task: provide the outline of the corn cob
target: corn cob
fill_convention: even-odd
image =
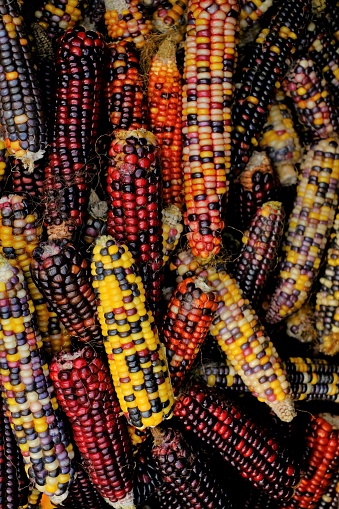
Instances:
[[[249,416],[233,404],[223,399],[210,390],[192,387],[187,394],[179,396],[174,409],[174,413],[186,430],[192,432],[195,438],[199,439],[200,445],[207,444],[209,448],[219,451],[223,459],[228,462],[255,487],[260,489],[275,499],[282,500],[290,498],[293,493],[293,487],[298,483],[300,474],[297,462],[282,445],[278,443],[269,430],[260,426]]]
[[[335,4],[331,2],[328,2],[326,10],[326,20],[329,27],[330,34],[337,40],[335,41],[339,41],[339,25],[338,18],[339,6],[339,2],[337,1],[336,0]]]
[[[147,107],[143,95],[143,85],[142,78],[139,72],[139,59],[138,54],[132,43],[121,41],[122,42],[109,44],[108,47],[109,57],[106,66],[106,71],[104,91],[109,123],[109,130],[112,131],[119,128],[124,129],[134,129],[147,128]]]
[[[339,493],[339,472],[334,475],[331,483],[326,492],[323,494],[316,507],[316,509],[338,509]]]
[[[97,314],[95,293],[91,286],[91,281],[87,261],[77,252],[76,248],[65,240],[59,241],[49,241],[42,243],[34,250],[31,264],[32,278],[48,302],[51,308],[57,315],[71,337],[83,342],[93,341],[98,343],[102,342],[101,330]]]
[[[339,450],[338,429],[335,429],[329,422],[319,415],[315,418],[311,424],[311,428],[308,432],[307,438],[307,442],[310,452],[307,463],[306,473],[297,487],[290,501],[279,507],[285,507],[291,509],[300,508],[315,509],[321,497],[329,486],[334,475],[338,472],[339,460]]]
[[[49,370],[41,355],[42,342],[36,324],[33,306],[23,274],[19,269],[10,265],[2,256],[0,262],[0,323],[1,327],[0,342],[0,372],[2,379],[4,400],[9,413],[11,426],[24,459],[26,473],[39,491],[46,493],[54,503],[59,503],[66,498],[69,484],[73,476],[73,469],[71,465],[73,450],[65,431],[51,383],[49,379]]]
[[[157,509],[183,509],[191,506],[186,505],[186,501],[185,497],[183,497],[182,493],[178,494],[174,493],[173,490],[169,490],[161,489],[156,493],[154,498],[157,504]]]
[[[145,292],[140,278],[137,274],[132,255],[125,246],[118,247],[111,236],[104,236],[98,239],[94,248],[92,266],[93,284],[98,300],[98,312],[113,380],[122,410],[132,425],[138,428],[158,425],[162,420],[172,417],[172,408],[174,400],[169,377],[164,349],[159,341],[152,314],[145,305]]]
[[[110,378],[109,371],[104,362],[89,346],[72,354],[60,354],[56,356],[51,365],[51,377],[53,381],[59,403],[71,423],[74,439],[79,449],[92,482],[101,495],[115,508],[134,508],[132,488],[132,451],[127,429],[124,419],[120,414],[120,407]]]
[[[141,506],[158,491],[162,491],[164,482],[160,472],[157,468],[151,453],[151,448],[147,442],[138,450],[138,451],[135,457],[134,482],[133,484],[134,488],[134,499],[136,502],[137,507]],[[159,490],[160,486],[162,490]]]
[[[298,39],[302,34],[308,20],[309,12],[309,1],[299,0],[289,0],[278,6],[277,12],[271,19],[267,27],[262,30],[250,51],[242,67],[241,82],[236,85],[236,89],[234,107],[232,111],[234,129],[232,135],[232,176],[236,177],[244,170],[254,148],[258,145],[258,141],[268,116],[269,106],[273,100],[275,90],[284,77],[289,65],[290,59],[295,50]]]
[[[178,43],[182,40],[186,30],[187,24],[187,17],[186,13],[188,4],[188,0],[167,0],[160,3],[153,15],[152,21],[153,29],[158,32],[163,33],[170,33],[172,38]]]
[[[162,268],[163,264],[162,255],[161,182],[161,169],[156,139],[153,134],[148,131],[142,129],[135,131],[117,130],[109,152],[110,158],[107,181],[108,209],[107,232],[114,237],[117,243],[126,245],[131,252],[140,273],[146,292],[147,299],[153,313],[157,313],[158,306],[161,296],[161,287],[163,280]]]
[[[214,314],[218,305],[216,294],[206,282],[203,278],[187,278],[177,286],[172,296],[167,309],[164,314],[159,331],[165,345],[173,390],[174,394],[178,394],[178,390],[182,384],[194,361],[199,352],[200,348],[206,337],[212,322]]]
[[[250,0],[241,0],[240,3],[241,8],[240,15],[240,29],[245,31],[249,28],[261,18],[273,4],[273,0],[257,0],[254,2]]]
[[[211,257],[220,251],[221,241],[221,232],[224,226],[223,215],[224,202],[228,192],[228,176],[230,164],[231,109],[233,94],[233,85],[232,78],[237,59],[236,45],[237,21],[239,10],[237,2],[233,0],[223,0],[219,3],[202,5],[200,0],[190,0],[188,8],[188,24],[184,67],[183,104],[183,145],[184,201],[186,208],[184,220],[188,230],[187,239],[194,255],[208,262]]]
[[[297,358],[290,358],[281,364],[286,373],[286,377],[290,384],[292,396],[295,401],[304,401],[323,400],[337,402],[339,401],[339,378],[336,372],[337,368],[335,364],[329,364],[325,361],[319,359]],[[209,387],[214,387],[219,389],[235,391],[241,393],[248,391],[248,389],[232,365],[227,359],[219,362],[205,362],[196,369],[196,376],[201,380]]]
[[[87,509],[107,509],[108,506],[93,485],[84,469],[78,465],[75,478],[70,488],[69,494],[67,498],[63,503],[63,508],[68,509],[82,508]]]
[[[334,103],[333,104],[325,79],[321,75],[312,59],[301,58],[296,61],[292,69],[291,68],[283,81],[283,85],[286,95],[293,99],[295,108],[299,123],[303,125],[306,129],[306,140],[307,136],[326,139],[328,137],[339,131],[338,117]]]
[[[104,48],[104,41],[100,34],[93,32],[87,32],[80,27],[67,31],[59,42],[56,65],[57,79],[56,89],[53,134],[48,164],[45,169],[44,198],[46,212],[45,221],[49,238],[70,238],[76,229],[81,226],[86,215],[90,190],[90,181],[93,176],[93,162],[95,141],[97,136],[99,116],[102,63]]]
[[[1,64],[0,69],[1,88],[0,101],[0,122],[5,144],[9,154],[21,160],[25,167],[33,168],[33,163],[44,155],[46,140],[45,124],[43,115],[41,97],[33,63],[29,41],[25,29],[18,4],[16,0],[11,1],[1,0],[0,27],[1,34],[0,57]]]
[[[295,338],[304,343],[310,343],[316,341],[317,333],[315,325],[315,317],[314,310],[310,303],[306,302],[299,310],[288,317],[286,321],[286,334],[291,337]]]
[[[146,441],[149,437],[150,436],[149,429],[147,428],[143,430],[136,428],[128,423],[127,427],[131,443],[135,452],[137,451],[139,446]]]
[[[150,113],[150,130],[155,134],[159,144],[162,166],[162,171],[163,205],[176,204],[180,209],[182,205],[182,171],[181,167],[182,151],[182,138],[181,134],[182,128],[182,94],[181,79],[176,60],[176,45],[170,38],[166,38],[162,43],[153,59],[149,73],[149,77],[147,94]]]
[[[165,265],[174,251],[178,243],[183,230],[182,219],[182,215],[179,209],[176,205],[170,205],[162,210],[162,219],[163,241],[163,264]]]
[[[35,16],[41,26],[52,40],[56,40],[60,36],[67,30],[73,28],[80,20],[82,16],[82,12],[81,11],[85,3],[85,0],[41,0],[39,8],[35,11]]]
[[[29,196],[34,200],[41,202],[43,194],[44,165],[44,159],[34,162],[33,169],[27,169],[20,160],[14,159],[10,166],[10,188],[15,193],[24,193]]]
[[[150,33],[152,29],[152,25],[151,21],[147,19],[146,14],[140,0],[105,0],[106,11],[104,16],[105,22],[109,37],[115,40],[125,40],[133,43],[137,49],[143,48],[146,42],[147,37]]]
[[[298,175],[295,165],[299,160],[301,156],[301,148],[298,136],[293,125],[292,113],[285,103],[285,96],[281,89],[278,89],[273,102],[259,142],[259,148],[265,150],[275,169],[282,187],[296,184]]]
[[[88,24],[90,24],[91,28],[100,32],[104,34],[104,23],[105,5],[104,0],[93,0],[85,5],[85,9],[84,16],[84,20],[81,24],[86,26],[86,19]]]
[[[232,505],[227,494],[226,487],[220,485],[211,472],[206,462],[201,458],[185,440],[179,431],[172,428],[162,431],[156,428],[152,430],[154,441],[152,450],[152,454],[156,465],[162,476],[164,481],[164,486],[180,494],[180,499],[185,501],[182,507],[207,507],[212,509],[229,507],[231,509]]]
[[[8,177],[9,164],[8,163],[8,155],[6,147],[4,141],[0,139],[0,189],[1,191],[6,184],[6,180]]]
[[[42,499],[43,495],[39,490],[33,487],[31,487],[27,500],[27,501],[18,507],[18,509],[40,509],[41,507],[40,503]]]
[[[271,300],[266,319],[269,323],[276,323],[301,308],[307,298],[313,282],[317,275],[320,263],[333,222],[337,201],[337,191],[339,175],[339,147],[337,138],[329,138],[314,143],[307,151],[301,165],[301,170],[297,187],[297,195],[292,212],[289,219],[288,226],[283,243],[283,259],[280,265],[280,272],[278,285]]]

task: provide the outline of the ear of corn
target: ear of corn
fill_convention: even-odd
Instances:
[[[99,238],[94,246],[92,268],[93,284],[98,300],[98,312],[113,380],[122,410],[132,425],[138,428],[158,425],[162,420],[172,417],[173,397],[164,349],[159,340],[152,315],[145,304],[145,292],[140,278],[137,274],[133,259],[126,246],[118,247],[111,236]]]
[[[44,168],[45,160],[44,158],[34,162],[33,168],[27,169],[21,161],[15,158],[10,166],[10,174],[11,188],[15,194],[20,193],[24,193],[30,196],[34,200],[41,200],[43,196],[43,190]]]
[[[333,476],[331,483],[320,499],[315,509],[337,509],[339,500],[339,472]]]
[[[74,439],[79,449],[90,477],[94,485],[105,499],[114,507],[119,509],[123,507],[134,509],[132,487],[132,451],[126,424],[120,413],[120,407],[110,378],[109,371],[100,357],[96,355],[92,348],[87,347],[80,351],[70,354],[59,354],[51,364],[51,375],[59,402],[71,423]]]
[[[10,176],[8,174],[9,172],[9,159],[7,150],[5,144],[4,140],[0,139],[0,190],[2,190],[6,183],[6,179]]]
[[[149,73],[149,77],[147,93],[150,112],[150,129],[155,134],[159,144],[162,168],[163,205],[176,204],[180,209],[182,205],[182,170],[181,166],[182,154],[182,93],[181,78],[176,61],[176,45],[170,38],[166,38],[162,43],[153,59]]]
[[[124,40],[133,42],[136,48],[140,49],[144,47],[146,40],[152,29],[151,21],[147,19],[141,0],[120,0],[117,2],[114,0],[105,0],[106,11],[104,16],[105,22],[109,37],[114,40]]]
[[[67,497],[68,486],[74,474],[71,462],[73,455],[72,446],[65,431],[51,383],[47,365],[41,356],[42,341],[37,328],[33,305],[22,272],[17,268],[10,265],[2,256],[0,262],[0,296],[2,304],[0,310],[0,371],[2,380],[4,400],[9,413],[11,425],[24,460],[26,472],[36,488],[50,497],[55,503],[59,503]]]
[[[184,202],[186,208],[184,220],[188,230],[187,238],[193,255],[207,261],[220,251],[221,239],[221,232],[224,226],[223,213],[224,204],[228,191],[228,177],[230,166],[231,109],[233,94],[233,85],[232,78],[237,59],[236,45],[237,23],[239,8],[236,1],[226,0],[208,7],[202,6],[200,0],[190,0],[188,7],[188,23],[185,54],[183,96],[183,145]]]
[[[187,10],[188,0],[168,0],[168,1],[160,3],[153,15],[152,20],[152,24],[155,31],[162,33],[170,33],[172,38],[178,43],[182,40],[186,30],[187,22],[187,16],[186,12]]]
[[[81,10],[86,0],[40,0],[40,5],[38,9],[35,13],[35,16],[41,26],[52,40],[56,40],[60,36],[67,30],[73,28],[78,23],[82,16]]]
[[[175,205],[170,205],[162,210],[162,219],[163,241],[163,264],[165,265],[174,251],[180,239],[181,235],[183,231],[182,219],[182,215],[179,208]]]
[[[175,394],[178,394],[178,390],[182,384],[192,365],[208,332],[218,305],[216,294],[203,278],[187,278],[177,286],[172,296],[162,320],[160,328],[160,333],[165,345],[172,385]]]
[[[96,509],[103,509],[107,508],[107,504],[94,487],[86,472],[82,467],[78,465],[75,478],[70,487],[69,495],[62,505],[66,509],[83,508]]]
[[[18,509],[40,509],[41,506],[40,503],[42,499],[43,495],[40,491],[33,487],[31,487],[30,490],[28,497],[26,502],[22,503],[23,504],[18,507]]]
[[[138,451],[135,457],[134,482],[134,497],[137,507],[141,506],[158,491],[162,491],[164,482],[160,472],[157,468],[151,452],[151,444],[146,442]]]
[[[233,274],[243,293],[243,297],[249,300],[254,308],[257,309],[257,305],[267,280],[268,274],[274,267],[281,238],[283,233],[284,221],[284,211],[280,202],[269,201],[265,203],[258,209],[242,239],[242,248],[233,266]]]
[[[329,138],[314,143],[307,151],[303,160],[297,188],[297,195],[289,221],[283,244],[283,259],[280,265],[280,273],[277,287],[272,298],[267,312],[266,319],[269,323],[276,323],[301,308],[308,296],[314,280],[318,273],[319,267],[333,223],[337,201],[337,191],[339,175],[339,147],[337,138]]]
[[[254,2],[250,0],[241,0],[240,3],[241,8],[240,15],[240,29],[245,31],[249,28],[261,18],[273,4],[273,0],[263,0],[265,1],[257,0]]]
[[[223,399],[210,390],[197,387],[192,387],[187,394],[180,395],[175,406],[174,413],[186,430],[191,432],[201,445],[207,445],[220,453],[223,459],[237,469],[241,476],[247,479],[253,486],[262,490],[273,498],[281,501],[289,499],[293,493],[293,487],[299,483],[300,473],[296,460],[277,441],[268,430],[259,425],[234,404]]]
[[[310,343],[316,341],[317,333],[315,325],[315,315],[313,307],[310,303],[306,302],[300,309],[288,317],[286,321],[286,334],[291,337],[295,338],[304,343]]]

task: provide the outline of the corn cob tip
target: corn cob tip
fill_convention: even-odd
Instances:
[[[146,139],[147,142],[155,146],[159,146],[155,135],[151,132],[143,128],[139,128],[141,129],[128,130],[120,129],[115,130],[114,135],[116,140],[125,140],[129,138],[134,137],[138,139],[142,138]]]
[[[270,407],[279,418],[281,421],[286,422],[291,422],[297,414],[294,407],[294,403],[292,398],[291,396],[287,396],[284,400],[271,403],[268,403]]]
[[[182,214],[180,210],[176,205],[172,204],[163,209],[162,211],[162,215],[163,223],[167,225],[172,228],[176,226],[181,223],[182,219]]]
[[[166,433],[158,427],[155,427],[151,428],[151,431],[153,439],[153,443],[155,447],[158,447],[163,441]]]
[[[13,272],[12,267],[7,259],[0,255],[0,282],[6,282],[11,276],[12,278]]]
[[[325,412],[327,413],[321,413],[317,415],[322,418],[328,422],[333,428],[334,429],[339,429],[339,416],[329,413]]]
[[[208,293],[214,290],[213,289],[210,285],[209,286],[206,279],[200,276],[198,276],[195,281],[195,286],[202,290],[204,293]]]
[[[71,240],[72,236],[72,234],[66,222],[65,221],[60,224],[61,225],[52,224],[47,226],[47,235],[49,240],[64,239]]]
[[[297,183],[298,175],[298,171],[297,173],[295,166],[292,164],[284,163],[282,164],[276,165],[276,171],[281,185],[285,187],[289,186],[294,185]]]
[[[96,219],[101,219],[106,220],[107,218],[108,206],[107,201],[101,201],[100,199],[94,190],[91,190],[91,192],[89,200],[89,213]]]
[[[295,313],[288,317],[286,321],[286,334],[290,337],[292,337],[304,343],[315,342],[317,337],[317,332],[315,326],[315,319],[312,307],[308,303],[300,309]]]
[[[42,159],[45,153],[45,150],[41,149],[40,150],[36,152],[28,151],[22,156],[15,154],[14,153],[15,157],[21,161],[25,169],[27,169],[29,173],[33,173],[34,171],[34,162],[38,160]]]
[[[134,503],[134,497],[133,492],[129,492],[124,499],[122,499],[114,503],[110,501],[110,500],[104,497],[103,497],[105,501],[107,504],[115,509],[136,509],[136,507]]]
[[[333,333],[326,335],[323,336],[321,342],[318,347],[318,351],[325,355],[333,356],[339,353],[339,333],[337,332],[333,332]]]
[[[198,264],[202,266],[207,265],[211,263],[215,256],[215,254],[213,253],[208,253],[206,252],[207,257],[198,256],[194,256],[194,257]]]
[[[50,496],[49,499],[51,503],[57,506],[61,504],[68,496],[68,491],[67,491],[61,495],[58,496],[54,495]]]

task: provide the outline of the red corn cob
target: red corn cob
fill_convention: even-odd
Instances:
[[[60,41],[56,64],[57,80],[55,102],[54,125],[49,162],[45,170],[44,200],[46,209],[45,220],[49,237],[62,238],[70,238],[75,228],[81,226],[84,220],[87,210],[93,167],[90,159],[93,158],[99,118],[101,77],[104,42],[100,34],[85,30],[81,27],[67,31]]]
[[[326,491],[322,496],[317,505],[315,509],[338,509],[339,497],[339,472],[334,475],[331,484]]]
[[[170,375],[174,394],[177,394],[180,387],[191,367],[210,328],[218,304],[216,295],[204,280],[204,278],[188,278],[178,285],[172,296],[167,309],[162,319],[159,332],[166,348]]]
[[[85,462],[86,467],[94,485],[105,499],[115,508],[134,508],[132,486],[132,451],[125,420],[120,414],[121,410],[111,381],[109,371],[104,362],[89,346],[73,354],[58,354],[51,365],[51,377],[54,383],[58,400],[71,423],[74,439]]]
[[[91,341],[102,342],[101,330],[97,314],[95,293],[91,285],[91,279],[86,260],[81,257],[74,247],[65,240],[41,243],[34,251],[31,266],[32,276],[35,283],[47,300],[51,308],[55,312],[70,335],[72,337],[84,342]]]
[[[214,392],[193,387],[189,390],[187,395],[180,395],[173,411],[187,431],[191,431],[201,444],[206,444],[219,452],[223,458],[239,471],[240,475],[245,478],[254,486],[262,490],[275,499],[281,500],[288,499],[293,495],[293,488],[299,481],[299,470],[296,462],[282,446],[276,440],[269,431],[256,424],[251,418],[233,404],[217,396]]]
[[[161,288],[163,277],[161,270],[163,265],[162,244],[161,171],[156,139],[153,134],[141,129],[134,131],[118,130],[110,148],[110,162],[108,170],[107,189],[109,198],[108,209],[107,232],[112,235],[118,244],[126,244],[131,252],[139,271],[146,291],[146,295],[152,312],[156,312],[161,296]]]
[[[10,176],[11,180],[11,187],[14,193],[25,193],[31,196],[34,200],[41,201],[43,194],[44,167],[45,163],[45,159],[34,162],[34,169],[26,169],[20,160],[15,159],[11,165],[11,172]]]

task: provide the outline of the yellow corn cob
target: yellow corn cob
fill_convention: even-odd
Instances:
[[[110,37],[114,40],[124,40],[133,42],[138,50],[145,46],[146,38],[152,30],[152,24],[150,20],[146,19],[143,7],[140,0],[104,0],[106,10],[104,18],[109,37]]]
[[[163,263],[165,264],[175,249],[179,241],[181,234],[183,230],[182,219],[182,215],[178,207],[174,205],[170,205],[162,211],[163,242]]]
[[[283,257],[280,267],[279,280],[268,309],[266,319],[270,323],[277,323],[301,308],[308,296],[312,285],[318,273],[320,264],[333,223],[338,200],[337,191],[339,180],[339,139],[334,137],[317,141],[308,149],[301,166],[301,171],[297,187],[297,195],[289,221],[283,245]]]
[[[98,313],[113,380],[122,410],[132,425],[142,429],[149,426],[155,426],[163,420],[171,417],[174,399],[170,381],[164,347],[160,343],[152,314],[147,308],[145,302],[145,292],[140,277],[137,273],[133,258],[126,246],[118,247],[111,236],[102,236],[97,240],[94,248],[92,265],[93,285],[99,301],[98,308]]]
[[[304,343],[315,342],[317,334],[315,326],[315,317],[314,312],[312,306],[308,303],[306,303],[295,313],[288,317],[286,321],[286,334],[291,337],[295,338]]]

